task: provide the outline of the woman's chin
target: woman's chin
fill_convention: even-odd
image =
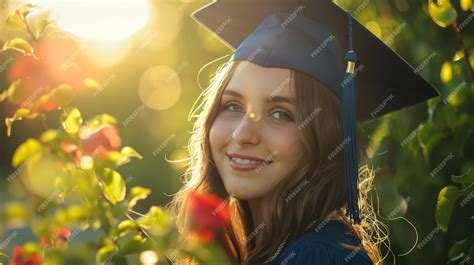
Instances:
[[[226,190],[229,195],[240,200],[254,200],[263,197],[264,195],[261,190],[255,189],[255,186],[247,185],[240,185],[237,187],[233,186],[231,187],[227,187],[226,185]]]

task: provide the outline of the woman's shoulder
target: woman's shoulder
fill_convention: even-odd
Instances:
[[[343,222],[332,220],[327,223],[319,226],[303,235],[297,239],[288,246],[278,255],[273,264],[278,265],[307,265],[311,264],[326,265],[352,264],[357,265],[373,265],[372,261],[364,251],[360,241]]]

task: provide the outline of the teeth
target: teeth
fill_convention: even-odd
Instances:
[[[246,159],[242,159],[234,157],[230,158],[237,163],[245,165],[252,164],[259,164],[262,162],[253,160]]]

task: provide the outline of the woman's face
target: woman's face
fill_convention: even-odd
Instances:
[[[303,154],[303,145],[298,132],[298,126],[295,121],[296,108],[291,77],[291,71],[287,69],[262,67],[249,62],[243,61],[238,66],[222,95],[217,116],[210,130],[210,141],[212,156],[228,193],[242,200],[258,199],[263,197],[274,189],[276,185],[290,173],[302,158]]]

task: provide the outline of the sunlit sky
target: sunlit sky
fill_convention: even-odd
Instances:
[[[154,14],[153,18],[152,7],[149,0],[26,0],[17,4],[30,3],[38,6],[37,15],[43,13],[53,20],[59,28],[76,36],[81,40],[81,49],[98,65],[106,67],[116,64],[127,55],[132,55],[137,59],[141,56],[143,51],[147,49],[156,49],[167,48],[175,40],[181,30],[182,13],[176,6],[161,2],[154,3],[154,10],[159,10],[159,15]],[[164,110],[173,107],[178,101],[181,95],[181,83],[179,72],[189,64],[181,64],[178,70],[151,60],[152,64],[143,73],[137,85],[139,95],[143,105],[155,110]]]
[[[145,26],[149,19],[150,11],[148,0],[84,0],[80,1],[74,0],[30,0],[26,2],[35,4],[50,11],[52,15],[56,20],[59,27],[80,37],[85,39],[102,43],[116,43],[126,39]]]

